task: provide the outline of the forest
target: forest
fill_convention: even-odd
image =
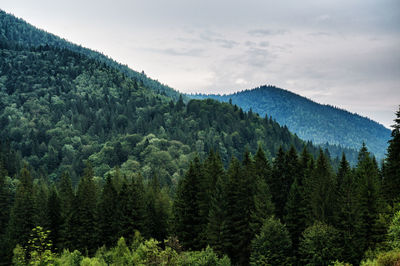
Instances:
[[[247,111],[232,103],[223,103],[213,100],[191,100],[137,72],[124,71],[122,66],[96,52],[76,46],[0,11],[0,265],[208,265],[372,265],[399,260],[400,236],[400,109],[397,114],[384,162],[377,161],[365,142],[357,152],[338,146],[317,146],[309,141],[304,141],[269,116],[261,116],[251,110]]]
[[[279,124],[287,126],[291,132],[296,133],[301,139],[312,141],[313,143],[322,144],[328,143],[332,145],[339,145],[357,150],[361,148],[362,141],[364,141],[371,152],[380,160],[384,158],[387,147],[387,142],[390,137],[390,130],[368,118],[357,115],[330,105],[323,105],[289,91],[272,86],[261,86],[256,88],[226,95],[204,95],[200,94],[187,96],[196,99],[205,99],[210,98],[225,102],[232,102],[247,111],[251,110],[263,116],[268,115],[274,117]],[[356,161],[356,158],[348,158],[350,162]],[[330,146],[330,153],[334,153]]]
[[[384,168],[380,170],[376,161],[364,145],[359,151],[357,167],[352,168],[343,154],[338,171],[334,172],[328,159],[321,149],[316,159],[304,148],[300,154],[292,147],[286,151],[280,148],[273,161],[268,161],[261,146],[254,155],[246,151],[241,161],[233,156],[226,170],[218,153],[211,150],[205,159],[193,158],[174,192],[169,185],[161,185],[156,174],[146,181],[140,173],[125,175],[117,167],[113,175],[109,174],[106,179],[95,178],[92,165],[88,161],[77,186],[73,187],[69,173],[64,173],[56,183],[47,178],[33,179],[28,165],[23,166],[17,178],[11,178],[7,175],[9,166],[7,159],[13,152],[5,145],[1,146],[0,197],[1,213],[2,261],[5,265],[11,261],[16,265],[45,265],[50,263],[58,265],[308,265],[374,265],[395,265],[386,263],[400,260],[400,194],[400,112],[399,108]]]

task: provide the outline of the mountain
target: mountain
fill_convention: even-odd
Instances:
[[[329,105],[322,105],[289,91],[272,86],[262,86],[254,89],[242,91],[227,95],[210,95],[200,94],[187,96],[196,99],[203,99],[210,98],[225,102],[230,101],[247,111],[251,110],[263,116],[267,115],[273,117],[280,125],[286,125],[291,132],[295,133],[302,139],[311,141],[316,144],[322,144],[326,143],[338,145],[354,149],[360,149],[364,141],[369,150],[373,152],[378,159],[382,159],[385,154],[390,136],[390,130],[372,120]]]
[[[280,146],[287,150],[292,145],[299,151],[306,145],[311,153],[317,155],[318,149],[290,133],[288,129],[269,119],[263,119],[253,113],[246,113],[236,106],[211,100],[192,100],[185,105],[181,97],[176,103],[169,97],[156,93],[137,80],[99,61],[69,50],[49,46],[29,47],[0,39],[0,139],[7,142],[15,151],[37,171],[36,176],[50,176],[52,180],[58,178],[65,171],[69,171],[75,184],[84,167],[83,162],[88,159],[92,163],[96,176],[103,177],[115,167],[119,167],[122,173],[141,172],[146,179],[156,173],[163,183],[169,184],[179,179],[190,160],[197,154],[203,156],[211,149],[218,150],[226,164],[232,156],[241,158],[246,149],[254,153],[260,144],[265,150],[269,158],[274,157]]]
[[[35,47],[48,45],[49,46],[60,48],[64,48],[75,52],[80,53],[104,63],[120,71],[128,76],[142,82],[147,87],[155,91],[169,96],[177,100],[180,94],[173,89],[161,83],[146,76],[144,72],[140,73],[131,69],[127,66],[121,64],[99,52],[94,51],[72,43],[66,40],[45,31],[37,28],[29,24],[23,20],[5,12],[0,9],[0,38],[20,45]]]

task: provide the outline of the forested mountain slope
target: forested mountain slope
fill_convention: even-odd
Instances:
[[[221,101],[227,102],[231,99],[233,104],[235,104],[247,111],[251,109],[262,116],[268,115],[273,117],[280,125],[285,125],[294,133],[304,140],[309,140],[316,144],[326,143],[339,145],[355,149],[359,149],[364,141],[368,147],[380,160],[384,157],[390,136],[390,130],[372,120],[329,105],[321,105],[306,98],[288,91],[271,86],[262,86],[251,90],[247,90],[227,95],[190,95],[190,97],[197,99],[211,98]]]
[[[53,47],[64,48],[76,52],[81,53],[89,57],[100,61],[124,73],[128,76],[142,82],[147,87],[153,90],[167,95],[174,98],[176,101],[179,97],[179,93],[171,88],[161,83],[146,76],[143,72],[141,73],[134,71],[127,66],[119,63],[99,52],[88,49],[70,42],[57,36],[39,29],[16,17],[5,12],[0,9],[0,37],[2,40],[11,41],[20,45],[37,47],[48,45]]]
[[[275,155],[281,145],[286,150],[292,145],[299,151],[307,144],[271,119],[263,119],[252,113],[246,113],[236,106],[211,100],[192,100],[187,105],[180,99],[175,103],[172,99],[154,92],[137,80],[133,79],[101,62],[68,50],[49,47],[30,48],[19,46],[9,42],[1,41],[0,46],[0,122],[0,138],[9,141],[11,148],[19,152],[40,175],[57,178],[65,171],[69,171],[75,184],[83,168],[83,161],[88,159],[93,163],[95,174],[100,177],[118,165],[122,172],[141,172],[146,178],[156,173],[164,183],[170,183],[178,178],[187,166],[189,160],[197,153],[202,156],[211,149],[218,150],[226,164],[232,156],[241,157],[246,148],[253,153],[260,144],[266,151],[269,158]],[[308,143],[310,153],[317,154],[317,149]]]

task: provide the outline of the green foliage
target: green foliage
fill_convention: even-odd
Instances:
[[[356,154],[355,150],[359,149],[361,144],[360,139],[364,140],[368,143],[369,147],[379,159],[384,158],[390,134],[389,130],[383,126],[367,118],[330,106],[319,104],[291,92],[271,86],[262,86],[251,90],[247,90],[227,95],[187,95],[196,99],[203,99],[210,98],[225,102],[230,101],[247,111],[251,110],[263,116],[272,116],[280,125],[286,125],[293,132],[305,140],[309,140],[317,144],[323,144],[327,143],[332,144],[327,147],[333,158],[340,157],[344,150],[346,155],[352,163],[356,163]],[[343,147],[335,146],[340,144]],[[341,148],[347,147],[351,149]]]
[[[334,261],[341,256],[342,251],[342,247],[340,247],[338,241],[340,236],[338,231],[334,228],[328,225],[318,222],[312,226],[308,227],[304,232],[300,245],[299,250],[300,248],[301,261],[303,265],[330,265],[330,263]]]
[[[389,266],[398,265],[400,262],[400,251],[398,250],[390,250],[392,251],[382,252],[378,253],[374,259],[371,259],[363,260],[360,265],[363,266]]]
[[[385,160],[384,171],[383,194],[388,202],[393,205],[397,202],[400,202],[400,197],[399,193],[400,189],[400,105],[399,107],[399,111],[396,112],[395,124],[392,126],[393,128],[391,135],[392,138],[389,141],[389,146],[387,151],[387,155]]]
[[[190,164],[190,166],[185,176],[180,182],[178,186],[174,206],[175,228],[177,235],[185,249],[192,250],[196,250],[200,248],[200,239],[202,227],[200,223],[199,194],[200,190],[200,183],[202,172],[202,167],[198,158],[195,158],[194,162]]]
[[[255,238],[252,242],[252,251],[250,259],[250,265],[285,265],[290,264],[291,261],[292,245],[289,233],[284,225],[277,219],[272,217],[265,220],[260,233]]]
[[[392,249],[400,249],[400,211],[399,211],[397,212],[396,212],[390,225],[388,231],[388,238],[389,244]]]

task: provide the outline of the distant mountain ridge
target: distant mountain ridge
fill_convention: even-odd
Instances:
[[[192,98],[199,99],[210,98],[225,102],[231,101],[235,104],[247,111],[251,110],[263,116],[267,115],[276,120],[279,124],[287,126],[291,132],[295,133],[301,138],[305,140],[309,140],[316,144],[324,144],[326,143],[338,145],[354,149],[359,149],[364,141],[371,152],[372,151],[378,159],[383,158],[385,154],[390,136],[390,130],[386,128],[382,125],[368,118],[328,105],[319,104],[311,100],[289,91],[272,86],[261,86],[250,90],[246,90],[226,95],[205,94],[187,95]]]

